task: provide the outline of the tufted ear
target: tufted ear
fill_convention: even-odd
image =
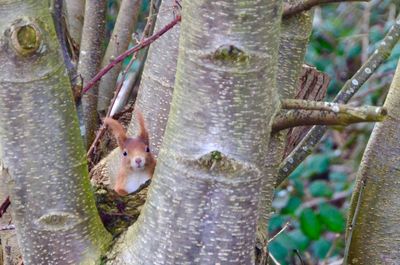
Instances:
[[[117,121],[111,118],[108,118],[108,117],[104,119],[104,124],[108,126],[111,130],[114,136],[117,140],[117,142],[120,148],[123,149],[125,148],[125,141],[127,140],[127,136],[125,131],[121,124]]]
[[[138,137],[144,141],[146,145],[149,145],[149,135],[145,125],[145,123],[143,115],[140,111],[136,110],[135,112],[136,114],[136,118],[138,122],[139,126],[139,133]]]

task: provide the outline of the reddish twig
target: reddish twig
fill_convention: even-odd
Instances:
[[[132,54],[148,46],[160,37],[165,33],[171,29],[181,21],[181,16],[178,16],[163,28],[150,37],[145,39],[145,40],[137,45],[129,49],[120,55],[114,60],[109,64],[98,72],[88,83],[83,89],[82,93],[85,93],[93,87],[101,78],[117,64],[121,62],[127,57]]]
[[[9,195],[3,202],[0,206],[0,219],[2,216],[6,211],[10,205],[11,203],[9,197]]]
[[[140,49],[137,49],[139,50],[132,52],[134,53],[132,58],[129,63],[124,70],[122,76],[121,80],[117,86],[117,87],[114,93],[114,96],[111,101],[110,105],[106,114],[106,117],[110,117],[111,112],[120,91],[126,78],[128,71],[132,65],[135,60],[137,59],[137,55]],[[87,153],[87,157],[90,157],[91,155],[94,151],[98,143],[102,137],[105,133],[105,128],[107,128],[103,125],[102,125],[99,130],[94,140]],[[147,22],[143,31],[143,35],[138,45],[134,46],[137,47],[141,44],[142,44],[147,40],[151,38],[144,38],[146,37],[146,33],[149,32],[149,29],[152,24],[152,17],[151,19],[152,13],[150,9],[150,11],[149,18]],[[154,36],[161,32],[162,30],[159,31],[159,32],[153,35]],[[171,24],[171,23],[166,26],[162,29],[164,29]],[[143,46],[142,48],[146,47],[147,46]],[[158,36],[160,36],[164,33],[160,33],[162,34]],[[174,26],[170,27],[171,28]]]

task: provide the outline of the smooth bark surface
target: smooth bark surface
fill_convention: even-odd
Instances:
[[[18,240],[23,254],[24,264],[94,264],[100,257],[109,243],[110,237],[103,227],[97,213],[87,174],[86,158],[80,133],[70,86],[49,11],[48,1],[1,1],[0,16],[1,47],[0,52],[0,155],[3,159],[3,170],[7,176],[7,183],[12,203],[15,224],[18,232]]]
[[[107,1],[87,0],[85,7],[85,21],[84,21],[80,51],[78,69],[78,73],[83,80],[83,86],[85,86],[96,74],[100,68],[103,52],[102,48],[105,35],[105,18]],[[84,127],[85,144],[88,149],[95,137],[95,132],[97,128],[98,124],[97,104],[98,98],[98,87],[96,84],[93,88],[82,96],[83,125]]]
[[[117,244],[111,264],[253,264],[256,225],[262,176],[261,170],[270,132],[269,124],[277,104],[274,82],[277,59],[278,39],[273,37],[279,34],[280,9],[281,3],[277,1],[262,2],[246,1],[183,1],[183,13],[185,17],[181,25],[182,34],[174,95],[166,132],[155,175],[150,188],[147,202],[138,220],[121,240],[132,244]]]
[[[80,44],[83,25],[84,21],[85,1],[86,0],[64,0],[66,11],[68,27],[69,33],[72,38],[76,44]]]
[[[278,94],[281,99],[294,97],[298,83],[300,73],[301,73],[306,47],[312,28],[312,22],[313,14],[308,12],[293,17],[282,21],[281,28],[281,32],[279,50],[279,56],[276,81]],[[266,262],[267,227],[269,218],[271,214],[273,191],[275,187],[276,178],[279,164],[282,160],[283,155],[286,142],[287,130],[273,135],[268,148],[265,152],[265,159],[266,164],[264,182],[262,192],[262,198],[260,206],[260,216],[258,222],[258,230],[264,254],[260,262],[262,264]],[[289,3],[299,2],[291,0],[284,2]]]
[[[348,255],[347,264],[361,264],[365,265],[374,264],[400,264],[400,243],[399,239],[400,231],[400,158],[400,93],[399,89],[400,85],[400,65],[399,63],[388,95],[384,105],[387,109],[388,113],[388,118],[384,121],[376,125],[370,138],[359,169],[356,182],[356,188],[353,194],[348,221],[347,234],[347,240],[350,240],[350,246]],[[354,225],[350,226],[355,215]],[[359,197],[361,189],[363,193]],[[355,211],[359,214],[354,215]]]

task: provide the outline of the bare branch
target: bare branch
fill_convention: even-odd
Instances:
[[[163,28],[159,31],[151,36],[152,37],[147,38],[142,42],[126,51],[117,57],[109,64],[98,72],[88,84],[84,87],[83,92],[83,93],[87,93],[101,78],[117,64],[121,62],[127,57],[132,54],[148,46],[160,37],[165,33],[171,29],[181,21],[181,17],[179,16],[178,16]]]
[[[285,19],[296,14],[309,10],[315,6],[323,4],[331,3],[346,2],[367,2],[370,0],[305,0],[305,1],[294,4],[284,4],[283,18]]]
[[[103,44],[105,27],[106,1],[87,0],[85,8],[85,21],[84,21],[78,67],[78,73],[83,79],[83,85],[87,84],[89,80],[95,76],[100,66],[103,53],[102,44]],[[98,125],[97,104],[97,96],[98,92],[97,87],[90,93],[82,96],[82,105],[77,107],[82,108],[83,114],[83,123],[85,127],[85,143],[87,148],[89,147],[95,136],[95,131]]]
[[[373,54],[370,57],[366,63],[362,65],[352,78],[347,81],[336,97],[333,102],[338,103],[347,103],[351,98],[359,89],[371,76],[376,70],[389,56],[393,48],[400,38],[400,16],[398,16],[394,24]],[[278,185],[311,153],[313,149],[319,142],[324,134],[327,130],[327,126],[314,126],[306,136],[289,155],[284,160],[281,164],[276,185]]]
[[[137,0],[122,0],[116,21],[109,44],[108,44],[106,52],[102,62],[102,67],[106,66],[114,58],[123,52],[128,48],[133,30],[136,28],[136,24],[139,13],[140,3],[143,1]],[[118,64],[100,81],[98,103],[97,110],[105,112],[109,107],[113,94],[118,76],[123,65]]]
[[[344,126],[355,123],[364,122],[373,122],[382,121],[387,113],[386,109],[379,107],[366,106],[358,107],[353,107],[346,105],[323,102],[312,102],[317,107],[322,107],[319,109],[294,109],[287,111],[284,110],[278,113],[274,121],[272,128],[272,132],[276,132],[285,129],[298,126],[311,125],[340,125]]]
[[[9,197],[7,197],[2,203],[0,206],[0,219],[6,211],[10,205],[11,203]]]

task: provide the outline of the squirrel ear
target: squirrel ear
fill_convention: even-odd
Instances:
[[[126,139],[127,141],[127,136],[125,131],[121,124],[117,121],[111,118],[108,118],[108,117],[104,119],[104,124],[110,127],[114,136],[117,140],[117,142],[118,144],[121,149],[124,149],[125,143]]]
[[[149,135],[145,125],[145,123],[143,115],[140,111],[137,110],[135,111],[137,120],[139,125],[139,133],[138,137],[142,139],[144,141],[146,145],[149,145]]]

